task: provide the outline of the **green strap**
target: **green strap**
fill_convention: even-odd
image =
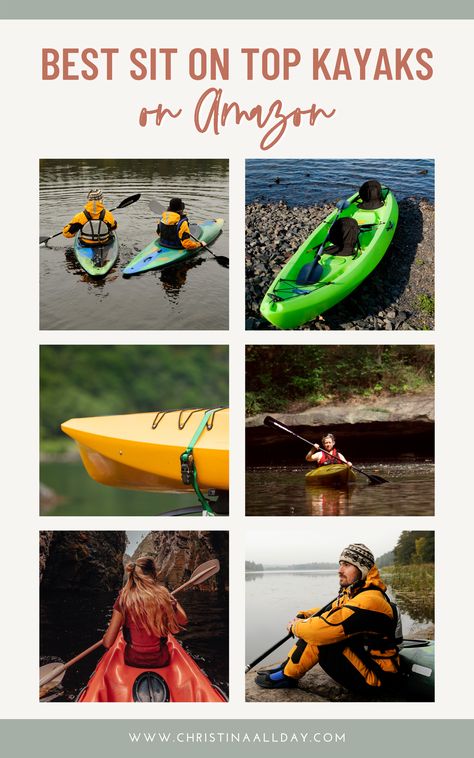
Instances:
[[[205,412],[202,419],[185,451],[180,455],[182,480],[184,484],[191,484],[199,500],[204,511],[209,515],[215,516],[215,514],[206,498],[200,489],[198,482],[198,473],[194,461],[193,450],[196,443],[207,425],[209,418],[221,408],[213,408]]]

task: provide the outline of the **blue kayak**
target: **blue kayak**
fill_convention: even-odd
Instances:
[[[201,248],[189,250],[183,248],[177,249],[168,248],[161,246],[159,238],[149,244],[132,259],[129,263],[122,271],[123,276],[128,276],[142,273],[150,270],[164,268],[187,260],[198,252],[203,252]],[[221,232],[224,224],[224,219],[220,218],[218,219],[205,221],[197,225],[191,225],[190,230],[192,235],[206,244],[213,242]]]
[[[119,245],[118,238],[116,233],[112,233],[110,242],[105,245],[99,245],[91,246],[81,241],[80,236],[81,232],[77,232],[74,241],[74,250],[75,256],[80,265],[89,275],[94,277],[105,276],[110,270],[117,259],[119,250]]]

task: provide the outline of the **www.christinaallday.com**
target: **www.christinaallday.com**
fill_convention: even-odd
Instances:
[[[226,744],[235,743],[285,743],[292,744],[315,743],[346,743],[346,736],[344,732],[340,733],[328,731],[324,732],[241,732],[232,732],[224,731],[222,732],[129,732],[128,736],[131,743],[167,744],[176,743]]]

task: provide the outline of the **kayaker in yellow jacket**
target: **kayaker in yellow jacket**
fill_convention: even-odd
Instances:
[[[76,224],[81,224],[81,242],[93,246],[102,246],[107,244],[110,240],[111,236],[111,232],[117,228],[117,223],[111,212],[106,209],[102,202],[103,198],[102,190],[98,189],[88,191],[87,202],[83,210],[74,216],[69,223],[63,228],[63,235],[67,238],[74,238],[77,230],[70,231],[71,225]]]
[[[160,238],[161,244],[165,247],[176,249],[194,250],[204,246],[205,244],[191,238],[188,219],[184,212],[185,210],[185,205],[181,198],[172,198],[170,202],[167,210],[163,212],[156,231]]]
[[[399,659],[396,641],[397,634],[398,612],[385,593],[386,587],[380,576],[371,551],[364,544],[351,544],[342,551],[339,562],[339,579],[340,589],[337,598],[321,609],[317,608],[301,611],[288,624],[288,629],[297,639],[285,662],[277,668],[261,672],[256,677],[256,683],[265,688],[287,688],[297,686],[299,679],[317,663],[336,681],[351,690],[367,694],[373,694],[392,687],[398,684]]]
[[[336,442],[335,437],[331,432],[322,437],[321,444],[324,448],[322,451],[319,445],[315,443],[306,456],[307,461],[316,463],[317,467],[324,465],[337,464],[339,459],[340,462],[352,467],[352,463],[346,460],[342,453],[336,450],[335,446]]]

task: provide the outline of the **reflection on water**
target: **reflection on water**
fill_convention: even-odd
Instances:
[[[51,160],[41,161],[40,180],[40,235],[45,236],[56,233],[83,207],[87,191],[94,186],[102,187],[106,207],[113,207],[126,197],[141,192],[141,199],[136,203],[113,213],[118,223],[119,259],[105,278],[96,279],[89,277],[77,263],[72,248],[72,242],[61,235],[39,249],[40,263],[40,303],[41,329],[228,329],[228,271],[217,263],[209,253],[201,254],[187,264],[170,268],[165,274],[154,270],[128,279],[122,277],[122,268],[156,236],[157,217],[149,208],[148,201],[157,200],[165,207],[172,196],[183,197],[191,221],[197,222],[221,216],[225,219],[223,232],[211,247],[216,255],[228,256],[228,161],[211,159],[195,160],[79,160],[69,161]]]
[[[52,658],[67,661],[91,645],[103,636],[112,613],[112,608],[117,593],[98,593],[83,595],[76,593],[49,593],[43,590],[41,594],[40,627],[40,654],[42,664]],[[191,591],[180,593],[180,600],[189,617],[189,627],[178,635],[179,640],[213,682],[228,693],[228,614],[227,601],[215,593]],[[87,682],[103,652],[98,650],[88,656],[69,669],[63,681],[63,688],[60,701],[73,701]]]
[[[246,516],[391,516],[434,515],[434,465],[429,463],[383,464],[357,465],[365,471],[382,476],[388,480],[387,484],[373,486],[364,475],[359,475],[356,483],[341,487],[322,487],[307,483],[305,478],[308,468],[265,467],[248,469],[246,475]]]
[[[331,570],[278,571],[254,572],[246,573],[246,661],[251,661],[285,635],[287,622],[295,616],[298,611],[324,605],[336,597],[339,589],[337,569]],[[423,635],[423,627],[430,628],[434,620],[434,599],[430,601],[421,594],[412,597],[411,602],[407,602],[406,592],[402,595],[389,587],[388,594],[399,605],[402,621],[404,637],[408,638]],[[291,641],[267,657],[266,662],[283,660],[291,646]]]
[[[41,515],[56,516],[83,516],[88,515],[101,516],[124,515],[137,516],[157,516],[165,512],[198,504],[195,493],[152,493],[120,489],[99,484],[89,477],[80,461],[74,462],[42,463],[40,467],[41,482],[46,485],[58,495],[57,502],[41,509]]]

